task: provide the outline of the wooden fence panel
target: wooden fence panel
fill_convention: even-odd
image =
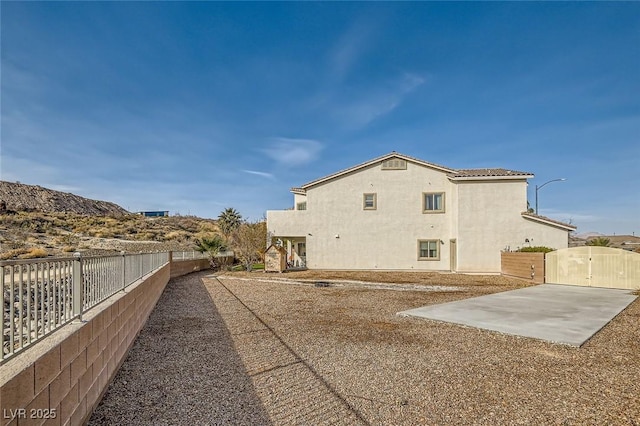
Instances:
[[[545,276],[545,270],[544,253],[516,252],[501,252],[501,271],[503,275],[507,275],[530,280],[536,283],[543,283]]]

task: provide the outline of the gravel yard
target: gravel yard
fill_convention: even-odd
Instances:
[[[524,282],[500,277],[474,277],[458,275],[418,274],[375,275],[380,282],[459,287],[459,291],[433,289],[417,292],[406,286],[397,290],[353,283],[343,286],[329,280],[371,281],[371,276],[358,278],[353,275],[237,274],[217,278],[202,272],[172,281],[89,424],[120,424],[125,419],[140,424],[186,424],[198,420],[198,424],[467,424],[609,424],[640,425],[640,303],[638,299],[580,349],[465,327],[397,316],[398,311],[522,287]],[[273,280],[281,277],[311,280],[302,284]],[[331,286],[318,288],[312,283],[324,277]]]
[[[267,424],[268,419],[239,358],[233,347],[233,341],[201,280],[202,275],[193,274],[171,280],[143,329],[130,350],[129,354],[90,420],[89,425],[160,425]]]

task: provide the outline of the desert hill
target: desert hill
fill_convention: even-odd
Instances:
[[[114,203],[105,201],[93,200],[69,193],[53,190],[39,186],[4,181],[0,181],[0,209],[4,208],[9,211],[34,211],[46,213],[73,213],[88,216],[120,216],[130,214],[128,211]]]
[[[216,220],[187,216],[173,216],[149,218],[130,213],[115,203],[89,199],[73,194],[56,191],[38,186],[0,181],[0,259],[30,258],[50,256],[68,256],[72,253],[78,251],[86,255],[111,254],[120,252],[161,251],[171,250],[178,251],[194,249],[196,239],[210,237],[218,231]]]

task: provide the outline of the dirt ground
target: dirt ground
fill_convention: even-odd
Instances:
[[[218,277],[208,270],[172,280],[89,424],[118,424],[135,419],[136,424],[341,425],[640,425],[640,299],[631,305],[580,348],[450,324],[396,315],[398,311],[528,286],[526,281],[496,276],[473,276],[452,274],[329,272],[309,271],[281,274],[233,272]],[[353,281],[396,283],[382,287]],[[328,282],[328,287],[316,287],[316,281]]]
[[[365,424],[609,424],[640,425],[640,301],[636,301],[582,347],[578,348],[450,324],[396,316],[397,312],[425,305],[441,303],[528,286],[529,282],[505,277],[426,273],[301,271],[283,274],[245,273],[203,279],[229,330],[267,412],[274,424],[315,423],[320,420],[311,411],[293,422],[288,411],[272,401],[274,393],[285,392],[289,383],[277,380],[280,375],[288,375],[288,362],[278,362],[280,341],[326,384],[328,399],[333,392],[345,401],[345,406]],[[318,288],[313,281],[347,280],[407,283],[461,287],[463,291],[396,291],[354,286]],[[256,324],[247,335],[249,318],[258,318],[267,329]],[[309,280],[300,284],[277,282],[279,278]],[[308,395],[301,389],[298,404],[304,405]]]
[[[283,273],[265,273],[261,271],[250,272],[242,271],[224,274],[235,277],[252,278],[278,278],[294,280],[349,280],[376,283],[412,283],[428,285],[459,286],[493,286],[508,289],[518,288],[533,285],[530,281],[498,275],[473,275],[449,273],[429,272],[363,271],[335,271],[313,270],[302,270],[300,271],[287,271]]]

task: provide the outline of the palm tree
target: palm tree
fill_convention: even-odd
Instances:
[[[242,222],[242,216],[238,211],[233,208],[227,208],[222,211],[218,217],[218,226],[224,237],[228,241],[234,231],[239,227]]]
[[[597,246],[608,247],[610,244],[610,239],[603,237],[598,237],[587,241],[586,245],[591,246]]]
[[[214,268],[219,265],[216,265],[215,260],[216,256],[223,252],[227,251],[227,246],[223,238],[216,234],[211,238],[204,238],[195,240],[196,250],[202,253],[207,253],[209,254],[211,266]]]

